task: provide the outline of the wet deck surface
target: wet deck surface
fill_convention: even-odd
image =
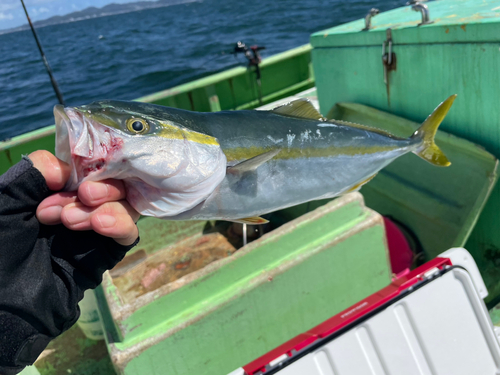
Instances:
[[[85,375],[115,375],[114,369],[108,354],[104,340],[97,341],[86,338],[78,326],[74,325],[73,327],[51,342],[44,353],[44,357],[38,360],[35,365],[41,375],[66,375],[70,374]]]
[[[181,241],[174,245],[147,256],[141,252],[137,252],[128,256],[112,270],[113,282],[118,289],[125,302],[129,302],[140,296],[198,270],[217,260],[230,256],[237,250],[221,233],[210,233]]]

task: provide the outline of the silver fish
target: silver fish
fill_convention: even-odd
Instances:
[[[55,106],[56,132],[56,155],[72,165],[72,175],[65,190],[75,190],[83,181],[113,178],[124,180],[127,190],[127,200],[140,214],[174,220],[196,220],[217,219],[256,224],[265,222],[260,215],[312,200],[335,197],[358,189],[376,175],[378,171],[400,156],[412,152],[436,166],[449,166],[450,162],[433,141],[438,127],[450,108],[456,96],[452,95],[438,106],[415,133],[408,138],[400,138],[378,129],[367,126],[326,119],[306,100],[298,100],[269,111],[246,110],[211,113],[200,113],[143,103],[106,100],[78,107]]]

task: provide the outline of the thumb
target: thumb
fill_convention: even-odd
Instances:
[[[33,162],[35,168],[39,170],[44,177],[50,190],[54,191],[58,191],[62,189],[66,183],[70,175],[70,166],[56,157],[50,152],[43,150],[38,150],[28,155],[29,159]]]

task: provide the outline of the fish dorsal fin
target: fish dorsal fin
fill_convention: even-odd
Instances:
[[[305,99],[298,99],[291,102],[277,107],[272,110],[272,112],[278,114],[286,116],[324,121],[326,120],[315,108],[309,100]]]
[[[271,159],[279,153],[282,149],[275,149],[270,151],[263,153],[251,158],[246,160],[227,169],[227,173],[235,174],[239,174],[256,170],[258,167]]]
[[[382,129],[366,125],[340,120],[332,119],[330,119],[326,121],[329,122],[334,123],[336,124],[348,126],[377,133],[386,136],[399,139],[401,137],[398,137],[389,132]]]

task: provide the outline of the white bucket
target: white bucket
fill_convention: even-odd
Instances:
[[[93,290],[86,290],[84,293],[84,298],[80,301],[79,305],[81,312],[80,318],[78,319],[77,323],[87,338],[95,340],[104,340],[104,334],[96,300],[95,295]]]

